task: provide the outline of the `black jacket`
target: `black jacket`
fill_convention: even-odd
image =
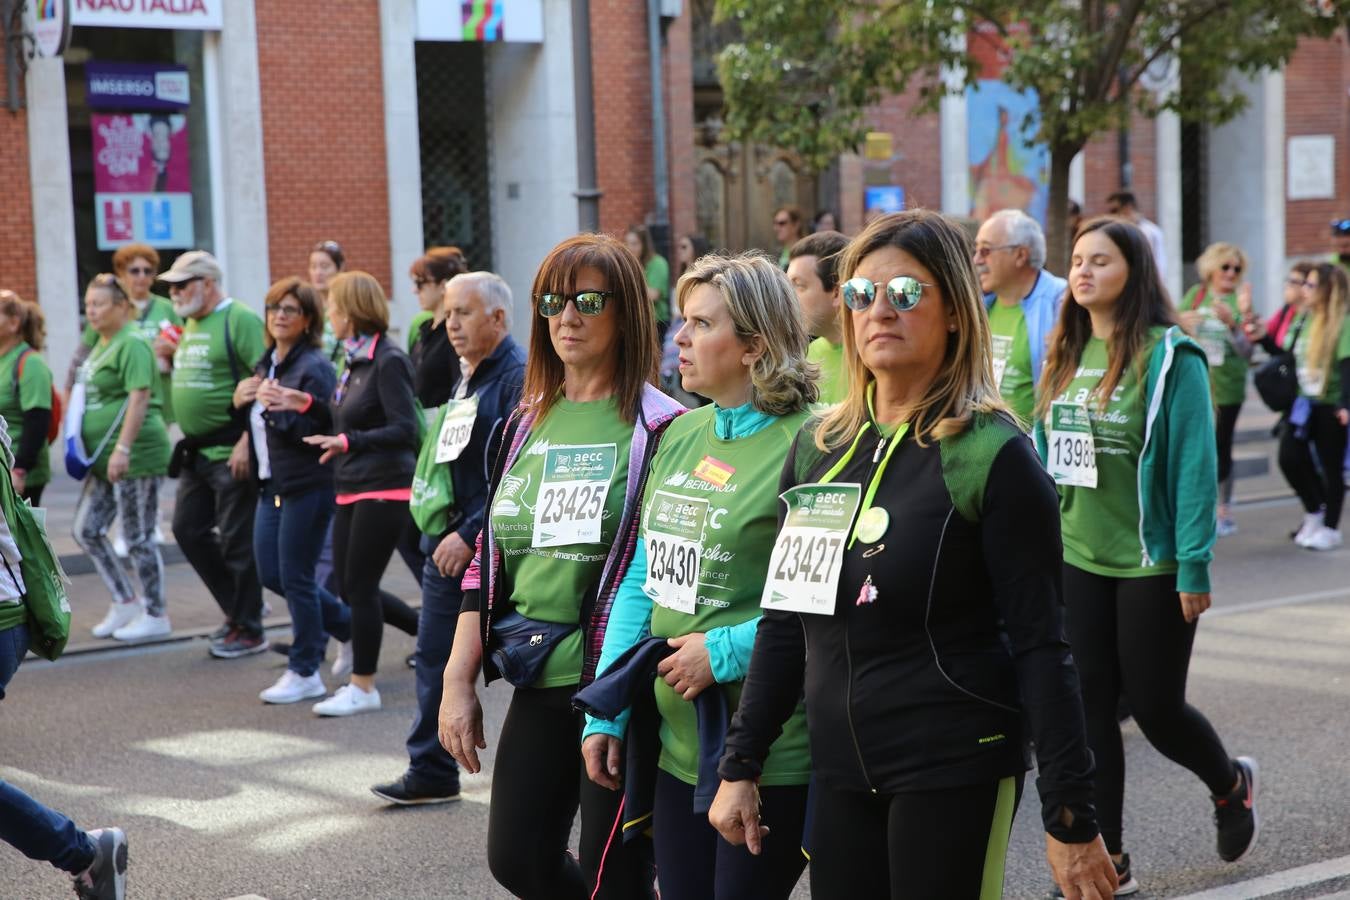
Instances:
[[[314,399],[305,413],[263,411],[271,476],[266,489],[271,495],[292,496],[333,485],[333,474],[331,468],[317,464],[322,451],[303,442],[303,437],[331,433],[332,419],[327,401],[332,395],[336,380],[334,369],[321,348],[309,345],[300,345],[293,348],[276,368],[274,376],[282,386],[305,392]],[[254,368],[254,373],[266,379],[271,369],[272,350],[268,350]],[[248,430],[252,470],[256,478],[259,469],[251,426]]]
[[[414,369],[414,384],[416,396],[424,408],[429,410],[443,405],[453,394],[453,390],[458,377],[458,357],[450,343],[444,321],[433,328],[431,321],[424,321],[420,327],[420,336],[413,346],[410,354]]]
[[[347,451],[334,457],[336,490],[338,495],[410,488],[415,468],[418,449],[418,413],[414,403],[412,366],[408,356],[383,334],[376,336],[369,346],[349,362],[344,385],[339,378],[340,397],[335,393],[331,406],[335,431],[347,439]]]
[[[756,777],[773,741],[805,692],[814,777],[824,789],[893,793],[971,786],[1022,773],[1028,766],[1027,739],[1035,740],[1044,826],[1059,840],[1086,841],[1098,834],[1092,800],[1093,758],[1087,746],[1077,673],[1063,633],[1062,556],[1057,493],[1027,437],[1004,418],[984,416],[962,434],[920,446],[911,435],[902,438],[880,479],[875,502],[890,513],[889,526],[878,542],[855,541],[844,555],[833,616],[766,611],[762,617],[745,685],[729,734],[719,773],[729,781]],[[786,459],[781,488],[816,481],[845,454],[845,447],[822,455],[804,430]],[[849,462],[831,482],[869,484],[878,466],[877,429],[867,428]],[[861,592],[869,576],[876,592],[870,603]]]

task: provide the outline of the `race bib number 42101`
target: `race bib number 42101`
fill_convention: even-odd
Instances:
[[[1056,402],[1051,405],[1048,438],[1047,470],[1057,484],[1096,489],[1098,481],[1094,438],[1088,411],[1084,405],[1065,402]]]
[[[771,553],[761,604],[764,609],[833,615],[843,556],[861,499],[861,484],[799,484],[779,496],[789,509]]]
[[[544,470],[535,504],[532,543],[535,548],[600,543],[606,501],[616,467],[618,447],[613,443],[599,445],[566,445],[550,447],[546,452]]]

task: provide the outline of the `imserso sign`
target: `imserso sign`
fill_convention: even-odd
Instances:
[[[71,0],[72,21],[75,26],[149,28],[198,30],[218,30],[222,28],[223,10],[226,0]]]

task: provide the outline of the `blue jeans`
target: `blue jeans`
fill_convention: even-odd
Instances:
[[[406,744],[410,761],[408,772],[418,781],[435,785],[458,784],[458,768],[452,757],[440,744],[438,734],[439,709],[442,697],[442,677],[452,646],[462,598],[461,577],[449,578],[440,575],[431,557],[438,541],[423,535],[421,549],[425,556],[422,583],[422,604],[419,619],[415,657],[416,692],[418,707]]]
[[[350,612],[347,606],[316,583],[315,567],[334,507],[334,490],[322,488],[283,498],[269,491],[265,483],[256,509],[253,533],[254,551],[259,578],[264,586],[285,598],[291,617],[293,638],[287,667],[305,678],[314,674],[323,660],[328,634],[343,642],[350,638]]]
[[[91,866],[97,852],[93,841],[66,816],[43,806],[27,795],[7,783],[0,781],[0,838],[31,859],[47,861],[72,874],[78,874]],[[28,634],[26,625],[19,625],[0,632],[0,698],[4,697],[4,689],[15,673],[28,648]]]

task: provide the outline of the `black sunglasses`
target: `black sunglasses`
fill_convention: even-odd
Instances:
[[[148,267],[135,267],[126,270],[127,274],[134,276],[151,275],[155,274],[155,269]]]
[[[552,318],[561,314],[569,300],[574,301],[577,310],[582,316],[593,317],[600,315],[604,310],[608,299],[615,294],[611,291],[592,291],[581,291],[574,294],[550,293],[540,295],[535,299],[539,313],[546,318]]]
[[[921,299],[924,287],[934,286],[908,276],[901,275],[891,278],[886,284],[886,297],[895,309],[902,312],[914,309]],[[846,306],[855,311],[863,311],[869,308],[876,298],[877,285],[868,279],[860,277],[854,277],[845,282],[842,288],[842,296]]]
[[[190,285],[196,282],[204,280],[204,276],[194,276],[178,282],[173,282],[169,283],[169,289],[170,293],[187,288]]]
[[[1230,273],[1241,274],[1243,270],[1243,266],[1226,263],[1220,267],[1223,272]]]
[[[283,313],[288,316],[300,316],[305,314],[303,308],[297,305],[278,304],[267,304],[265,307],[266,313],[273,314]]]

